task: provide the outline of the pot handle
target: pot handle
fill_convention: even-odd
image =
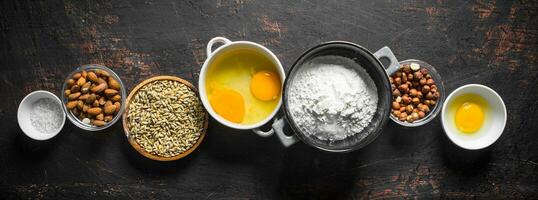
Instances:
[[[284,133],[283,129],[286,123],[284,119],[284,118],[277,119],[277,117],[272,125],[274,131],[282,143],[284,147],[288,147],[298,142],[300,140],[296,137],[298,136],[293,135],[289,136]]]
[[[223,45],[233,42],[228,39],[223,37],[213,37],[208,43],[206,48],[206,52],[208,57],[212,54],[212,48],[214,44],[219,43],[223,43]]]
[[[253,131],[253,132],[262,137],[268,137],[274,134],[274,129],[272,128],[268,131],[263,131],[258,128],[255,128],[251,130]]]
[[[390,74],[388,75],[395,73],[399,68],[399,63],[397,59],[389,47],[385,46],[373,54],[378,60],[382,58],[387,58],[390,62],[388,67],[386,70],[387,74]]]

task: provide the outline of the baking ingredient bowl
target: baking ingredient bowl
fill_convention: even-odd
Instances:
[[[285,72],[278,58],[267,48],[259,44],[248,41],[231,41],[222,37],[215,37],[208,42],[207,49],[207,58],[201,69],[198,84],[199,94],[202,102],[208,113],[218,122],[233,129],[250,130],[262,137],[266,137],[272,134],[272,130],[266,132],[258,129],[272,119],[278,111],[282,102],[282,88],[285,78]],[[256,91],[275,94],[268,100],[260,99],[257,95]],[[271,72],[273,79],[263,78],[257,79],[258,75],[262,72]],[[214,46],[220,43],[223,44],[212,51]]]
[[[390,115],[390,119],[396,123],[402,126],[407,127],[417,127],[426,124],[435,118],[440,112],[446,96],[445,92],[445,88],[441,77],[434,67],[427,63],[423,61],[414,59],[410,59],[399,62],[401,66],[408,64],[414,64],[412,63],[418,64],[421,68],[425,68],[430,76],[435,82],[435,84],[440,95],[437,99],[437,101],[434,107],[430,108],[430,112],[427,113],[424,118],[412,122],[402,121],[400,120],[392,114]]]
[[[384,47],[375,53],[372,53],[364,47],[350,42],[340,41],[334,41],[321,44],[311,48],[301,55],[293,65],[284,84],[283,103],[284,118],[276,119],[272,126],[284,146],[289,146],[299,141],[302,141],[309,145],[322,150],[332,152],[347,152],[359,149],[370,143],[378,136],[388,120],[390,112],[391,90],[388,74],[395,72],[398,68],[399,64],[396,58],[388,47]],[[327,56],[340,58],[353,63],[344,66],[355,71],[364,71],[371,79],[376,88],[377,94],[377,105],[371,119],[360,132],[356,132],[352,135],[349,135],[343,139],[333,140],[324,140],[316,137],[317,133],[312,133],[313,130],[299,126],[297,122],[298,118],[294,118],[290,100],[290,90],[299,71],[314,59]],[[386,70],[379,60],[381,58],[387,58],[390,62]],[[289,126],[293,130],[293,134],[285,134],[283,130],[283,126]],[[329,63],[323,63],[332,66],[341,64],[335,63]],[[329,72],[326,76],[332,76]]]
[[[99,131],[108,128],[114,124],[120,119],[123,112],[125,108],[125,104],[126,90],[124,85],[119,76],[115,72],[108,68],[104,66],[96,64],[89,64],[78,67],[66,76],[66,78],[62,87],[61,94],[62,107],[68,118],[73,124],[82,129],[89,131]],[[67,108],[66,104],[70,101],[65,94],[66,90],[70,90],[68,81],[72,78],[74,74],[79,73],[83,71],[89,72],[90,71],[95,71],[97,70],[101,70],[107,73],[109,77],[115,80],[120,85],[120,90],[117,92],[121,99],[117,102],[120,102],[120,106],[119,110],[114,115],[112,119],[102,126],[97,126],[87,123],[85,123],[74,114],[71,110]]]
[[[47,140],[52,138],[58,134],[64,126],[65,122],[65,113],[61,109],[61,102],[59,98],[55,95],[47,91],[39,90],[31,93],[26,96],[21,102],[18,108],[17,115],[18,124],[24,133],[29,137],[35,140]],[[50,132],[43,132],[38,130],[32,123],[32,115],[41,114],[39,113],[31,113],[35,111],[35,102],[45,100],[53,106],[57,106],[56,109],[60,115],[57,122],[53,122],[58,126],[50,130]]]
[[[192,84],[185,80],[178,77],[170,76],[156,76],[143,81],[132,90],[126,100],[126,109],[124,113],[122,122],[125,134],[131,146],[139,153],[145,157],[158,161],[173,161],[185,157],[194,151],[204,139],[208,124],[208,115],[201,104],[196,90]],[[190,89],[189,94],[181,93],[182,91],[175,90],[171,92],[165,88],[160,88],[155,90],[158,94],[152,92],[156,82],[163,83],[177,83],[186,86]],[[164,152],[169,152],[178,147],[163,141],[172,138],[183,145],[187,143],[191,146],[175,155],[165,156],[158,154]],[[136,137],[143,138],[147,141],[155,139],[155,141],[140,145]],[[152,131],[138,131],[139,137],[135,135],[134,128],[142,129],[146,130],[146,127],[139,126],[147,126]],[[194,123],[197,119],[201,119],[196,126],[190,126],[184,129],[185,124]],[[198,138],[190,137],[192,131],[200,130]],[[157,150],[153,149],[151,154],[144,146],[151,148],[158,146]],[[193,108],[192,100],[196,100],[198,106]],[[147,104],[141,104],[140,100],[152,102]],[[193,117],[193,115],[198,116],[204,115],[202,117]],[[161,94],[164,94],[159,98],[155,98]],[[162,131],[163,128],[171,131]],[[182,116],[183,119],[176,120]],[[135,123],[138,127],[133,126]],[[192,113],[199,113],[200,115]],[[158,142],[160,144],[154,145]]]
[[[493,90],[486,86],[478,84],[469,84],[460,87],[453,91],[447,98],[443,105],[441,115],[443,128],[447,136],[453,143],[462,148],[470,150],[476,150],[486,148],[492,144],[502,135],[507,119],[507,113],[505,105],[501,97]],[[477,116],[484,119],[480,127],[477,131],[471,133],[467,133],[461,130],[456,123],[457,119],[456,118],[457,112],[460,112],[456,104],[462,100],[461,98],[465,98],[464,102],[477,102],[482,105],[483,114]],[[471,118],[466,118],[464,122],[475,121],[477,117],[472,116]],[[465,97],[471,97],[470,99]]]

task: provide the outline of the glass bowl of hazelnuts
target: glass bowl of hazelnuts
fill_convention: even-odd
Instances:
[[[62,99],[63,109],[68,119],[79,128],[90,131],[97,131],[105,129],[111,126],[120,119],[124,108],[126,92],[125,88],[118,75],[108,68],[104,66],[95,64],[90,64],[78,67],[67,76],[63,84],[62,91]]]
[[[391,112],[390,118],[395,122],[403,126],[410,127],[415,127],[423,125],[434,119],[440,111],[445,97],[445,89],[442,80],[440,76],[433,66],[421,60],[410,59],[400,62],[400,69],[394,73],[389,75],[392,93]]]

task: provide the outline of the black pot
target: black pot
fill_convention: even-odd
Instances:
[[[388,47],[384,47],[375,53],[372,54],[369,50],[359,45],[353,43],[341,41],[334,41],[321,44],[314,47],[303,53],[292,66],[283,88],[283,106],[284,118],[276,119],[272,125],[273,129],[285,147],[287,147],[301,140],[309,145],[325,151],[334,152],[348,152],[359,149],[369,144],[379,135],[389,119],[392,95],[390,82],[388,76],[399,69],[399,64],[396,58]],[[302,132],[291,117],[288,101],[288,93],[290,85],[294,78],[296,73],[301,66],[316,57],[331,55],[346,57],[352,59],[367,71],[377,87],[378,101],[377,109],[369,125],[360,132],[341,140],[331,141],[321,140],[311,135]],[[286,135],[283,130],[284,125],[289,125],[295,134]],[[391,62],[386,70],[379,59],[381,58],[386,58]],[[366,133],[366,137],[360,137],[358,136]]]

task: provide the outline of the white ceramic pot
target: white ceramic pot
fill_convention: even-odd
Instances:
[[[215,112],[209,102],[206,91],[206,78],[208,69],[215,60],[225,52],[236,49],[245,49],[252,50],[263,55],[271,61],[275,66],[281,81],[281,90],[280,94],[282,94],[282,88],[285,78],[285,71],[277,57],[267,48],[257,43],[246,41],[235,41],[233,42],[223,37],[215,37],[208,42],[207,49],[207,58],[202,67],[199,77],[199,82],[198,86],[201,100],[208,113],[217,121],[222,124],[235,129],[250,130],[263,137],[268,137],[274,133],[273,129],[265,132],[258,128],[263,125],[273,118],[280,108],[282,101],[282,95],[278,98],[278,103],[271,114],[264,119],[256,123],[246,125],[232,122],[222,117]],[[220,43],[223,45],[213,50],[213,46]]]

